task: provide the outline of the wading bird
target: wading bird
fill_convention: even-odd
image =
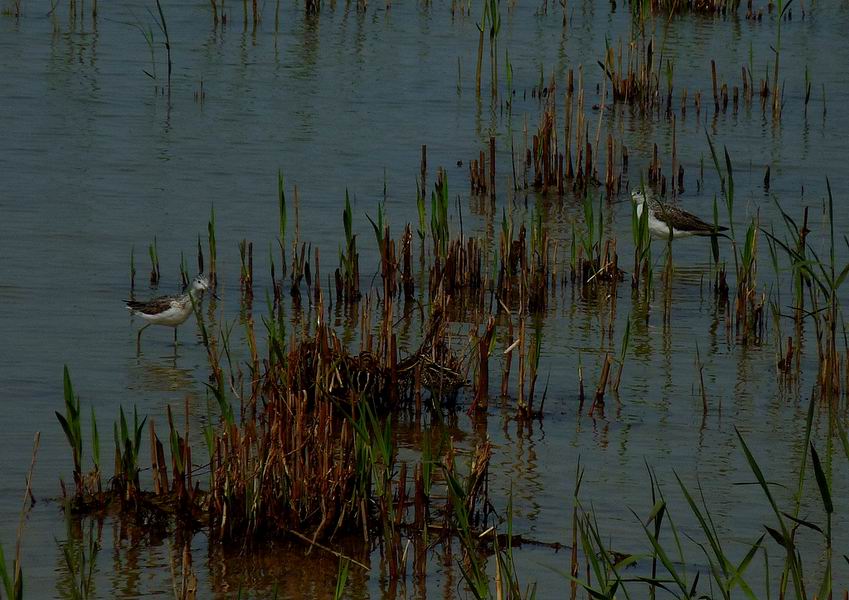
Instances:
[[[210,282],[207,276],[200,274],[191,283],[187,293],[175,296],[163,296],[144,301],[127,300],[126,306],[132,313],[141,317],[148,322],[139,330],[137,338],[137,350],[140,350],[140,343],[142,332],[151,325],[169,326],[174,328],[174,342],[176,347],[177,339],[177,327],[187,320],[193,311],[195,302],[198,302],[204,291],[209,288]]]
[[[694,236],[711,236],[722,235],[728,228],[721,226],[716,226],[706,222],[692,214],[669,204],[663,203],[651,197],[647,198],[641,191],[633,191],[632,198],[636,205],[637,217],[641,218],[644,208],[648,207],[648,228],[653,238],[665,240]]]

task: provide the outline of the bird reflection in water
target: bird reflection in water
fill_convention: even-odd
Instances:
[[[135,361],[131,368],[130,381],[133,388],[148,392],[185,392],[192,396],[197,392],[199,385],[199,380],[196,376],[194,369],[183,366],[178,366],[177,356],[153,357],[147,357],[140,355]]]

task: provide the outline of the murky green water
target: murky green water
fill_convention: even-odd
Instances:
[[[214,30],[207,3],[165,3],[174,63],[170,95],[164,93],[165,53],[148,3],[101,4],[96,26],[88,15],[71,20],[67,7],[25,2],[23,16],[0,15],[0,344],[1,429],[0,542],[10,556],[34,433],[42,432],[33,492],[37,501],[25,528],[23,554],[26,595],[39,598],[67,596],[68,576],[60,546],[69,536],[58,502],[60,476],[70,478],[70,455],[54,414],[62,404],[62,364],[68,364],[84,406],[93,406],[106,433],[121,404],[161,421],[167,404],[181,408],[187,396],[197,415],[206,415],[207,360],[193,321],[183,327],[176,355],[168,331],[147,330],[141,356],[134,351],[137,326],[122,305],[129,292],[130,251],[135,248],[138,294],[146,296],[147,246],[156,238],[164,275],[160,291],[176,291],[181,251],[191,264],[213,206],[217,215],[221,305],[228,320],[238,317],[238,239],[254,241],[257,299],[265,298],[269,246],[276,242],[276,169],[300,189],[300,237],[320,247],[329,268],[342,235],[341,209],[346,188],[352,193],[365,287],[375,271],[376,251],[366,213],[374,214],[387,188],[387,212],[395,230],[416,219],[415,184],[422,144],[427,144],[431,182],[437,165],[446,167],[452,196],[459,193],[465,230],[481,234],[500,222],[503,206],[521,220],[535,204],[563,248],[583,219],[579,201],[506,192],[511,143],[521,147],[525,122],[532,135],[542,107],[531,91],[539,81],[584,66],[588,106],[599,104],[604,46],[630,34],[628,8],[604,2],[568,2],[569,27],[562,28],[560,8],[518,3],[504,8],[500,50],[508,50],[517,92],[512,113],[474,98],[477,16],[452,15],[449,4],[401,2],[367,7],[325,4],[318,18],[305,18],[301,4],[282,3],[279,34],[274,32],[274,3],[266,3],[257,30],[242,28],[241,4],[228,3],[229,24]],[[594,387],[605,351],[612,348],[596,311],[567,288],[559,289],[542,324],[541,380],[549,380],[545,419],[530,426],[513,421],[514,405],[493,403],[485,431],[460,414],[449,428],[461,448],[488,434],[495,445],[490,484],[494,505],[501,510],[512,491],[515,530],[538,540],[567,542],[571,534],[571,498],[577,460],[587,469],[581,493],[616,550],[645,551],[646,539],[630,508],[645,516],[651,508],[645,463],[655,466],[683,533],[700,536],[674,481],[674,470],[690,485],[700,482],[720,533],[743,554],[771,516],[752,478],[733,429],[743,431],[769,479],[794,485],[815,364],[812,331],[806,331],[805,376],[787,386],[775,369],[777,336],[769,317],[764,344],[743,346],[727,333],[710,291],[709,245],[688,239],[675,244],[670,323],[662,323],[660,292],[647,319],[635,320],[621,390],[608,398],[605,418],[591,419],[578,411],[578,367],[583,366],[588,390]],[[677,154],[685,170],[684,208],[709,217],[720,184],[712,166],[705,130],[733,156],[737,197],[734,220],[741,230],[756,212],[764,226],[782,227],[773,198],[796,218],[809,206],[813,245],[825,250],[823,203],[827,175],[836,196],[836,232],[849,228],[849,170],[845,169],[849,47],[844,41],[849,12],[845,3],[804,3],[782,27],[783,116],[779,125],[758,104],[713,115],[709,60],[715,59],[721,80],[740,86],[740,67],[751,63],[757,80],[764,77],[777,36],[774,16],[759,22],[691,16],[658,23],[655,35],[664,59],[674,60],[676,90],[702,90],[702,111],[677,116]],[[245,557],[210,547],[201,533],[191,541],[202,595],[269,594],[275,584],[289,597],[326,597],[333,591],[337,559],[296,548],[274,548]],[[95,582],[99,597],[172,596],[169,556],[180,553],[173,537],[105,520]],[[631,153],[630,186],[637,186],[656,142],[668,162],[673,134],[667,117],[616,106],[601,118],[601,132],[623,138]],[[428,580],[393,588],[373,555],[371,571],[351,573],[352,596],[452,597],[462,588],[455,561],[433,553]],[[524,581],[539,581],[541,598],[567,589],[568,553],[527,547],[516,552]],[[469,197],[468,164],[494,135],[497,141],[499,192],[494,210]],[[846,547],[846,462],[834,459],[835,553]],[[632,261],[629,203],[611,203],[607,218],[619,241],[623,267]],[[792,302],[786,276],[778,288],[762,241],[759,281],[783,308]],[[616,350],[632,306],[628,283],[622,284],[612,343]],[[703,417],[695,362],[697,345],[702,359],[710,411]],[[809,485],[805,505],[808,518],[823,519],[816,487]],[[155,82],[150,48],[136,25],[154,28]],[[398,425],[402,446],[417,437],[414,425]],[[835,560],[835,582],[849,583],[846,564]],[[804,108],[805,68],[814,84],[806,115]],[[821,561],[814,551],[806,562],[814,580]],[[760,558],[751,568],[751,582],[763,580]],[[767,164],[772,174],[769,194],[761,185]],[[598,127],[599,111],[589,111],[590,132]],[[704,562],[697,548],[687,554],[696,565]],[[704,161],[704,187],[696,189]]]

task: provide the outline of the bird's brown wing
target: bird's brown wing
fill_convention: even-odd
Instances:
[[[707,235],[726,230],[727,228],[720,226],[715,226],[688,212],[674,206],[667,204],[658,204],[654,209],[654,213],[656,218],[677,230],[697,234],[703,234]]]
[[[144,301],[138,301],[130,300],[126,301],[127,307],[134,311],[150,315],[158,314],[164,312],[172,307],[173,297],[167,296],[163,296]]]

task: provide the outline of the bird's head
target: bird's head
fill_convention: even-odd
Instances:
[[[632,191],[631,196],[632,200],[638,207],[644,205],[646,198],[643,192],[638,190],[634,190],[636,191]]]
[[[210,286],[210,282],[209,277],[203,274],[199,274],[192,282],[191,285],[191,289],[196,292],[202,292],[207,290]]]

